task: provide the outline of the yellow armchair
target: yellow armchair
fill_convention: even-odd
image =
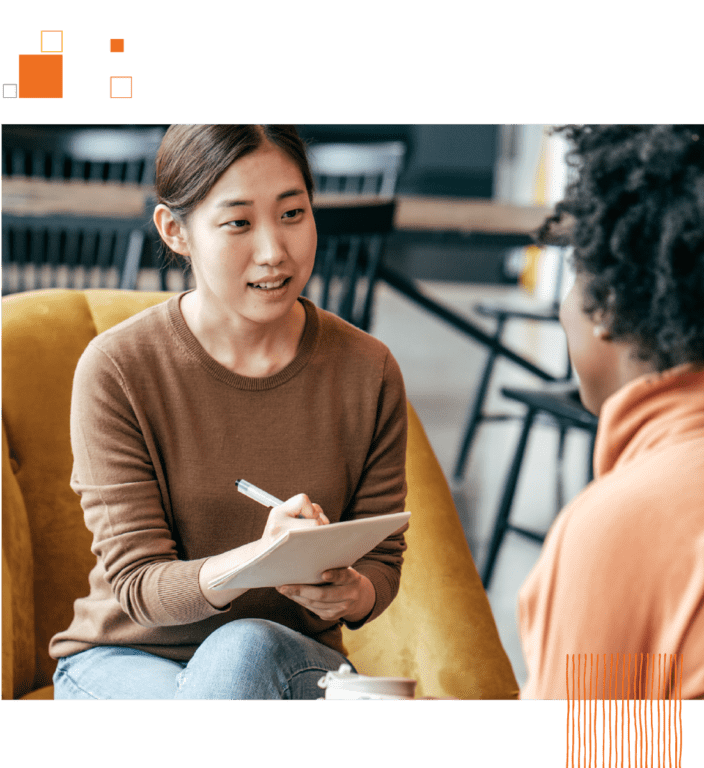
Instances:
[[[147,307],[166,299],[170,294],[111,290],[52,290],[13,295],[3,300],[2,563],[2,699],[52,699],[55,662],[47,655],[50,637],[71,622],[74,600],[88,592],[88,574],[94,562],[79,500],[69,486],[72,458],[69,436],[69,411],[73,373],[80,354],[93,336]],[[446,482],[416,414],[409,405],[409,437],[407,458],[408,492],[407,508],[413,511],[399,596],[381,617],[358,631],[344,630],[344,641],[354,665],[364,674],[412,677],[418,681],[417,696],[468,698],[518,698],[518,686],[498,634],[491,610],[470,553]]]

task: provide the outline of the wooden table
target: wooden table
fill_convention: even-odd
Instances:
[[[147,215],[146,205],[152,191],[150,187],[133,184],[111,184],[100,182],[85,182],[78,180],[55,181],[42,179],[17,177],[2,177],[2,206],[3,214],[22,216],[78,215],[87,216],[137,219]]]
[[[31,178],[7,177],[2,179],[2,207],[4,213],[25,216],[44,216],[60,214],[72,214],[134,218],[150,215],[154,192],[151,187],[133,184],[116,184],[75,180],[56,181]],[[395,225],[399,231],[509,234],[530,235],[539,227],[550,212],[548,208],[536,206],[520,206],[482,199],[400,195],[396,199],[397,205]],[[331,194],[319,194],[314,197],[314,207],[329,207],[387,202],[388,198]]]
[[[58,217],[76,215],[146,222],[150,220],[154,204],[154,191],[150,186],[75,180],[47,180],[34,178],[4,177],[2,181],[2,214],[12,217]],[[487,200],[413,195],[397,195],[396,200],[395,229],[404,232],[448,232],[469,235],[479,233],[487,235],[515,235],[523,237],[527,243],[549,214],[551,209],[537,206],[520,206]],[[467,335],[544,380],[555,380],[553,376],[499,342],[474,323],[427,295],[411,280],[382,264],[377,276],[412,301]],[[314,196],[314,208],[383,204],[389,201],[388,197],[322,194]]]

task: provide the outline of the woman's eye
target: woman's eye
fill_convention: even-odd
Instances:
[[[293,219],[299,217],[303,213],[303,209],[299,208],[300,209],[294,209],[287,211],[283,214],[282,218],[287,219]]]
[[[228,226],[232,227],[233,228],[242,228],[248,225],[250,221],[246,220],[236,220],[228,222]]]

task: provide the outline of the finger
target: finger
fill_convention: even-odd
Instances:
[[[281,594],[292,599],[300,599],[307,602],[324,604],[341,603],[354,599],[355,593],[349,587],[332,585],[328,586],[300,585],[286,585],[277,589]]]
[[[289,500],[283,504],[271,509],[262,535],[263,539],[269,540],[277,537],[289,530],[300,528],[311,528],[319,525],[318,519],[300,518],[296,506]]]
[[[328,524],[329,522],[320,505],[312,503],[306,494],[302,493],[292,497],[279,506],[274,508],[278,514],[284,514],[291,517],[300,517],[316,521],[316,524]]]
[[[312,506],[317,518],[319,524],[325,525],[329,524],[329,520],[323,511],[321,506],[317,503],[313,503]]]
[[[288,499],[278,506],[273,508],[277,513],[292,517],[300,516],[310,518],[314,516],[312,513],[312,504],[306,494],[300,493]]]
[[[340,585],[353,583],[357,579],[358,575],[356,571],[350,567],[344,568],[330,569],[322,573],[322,577],[324,581]]]

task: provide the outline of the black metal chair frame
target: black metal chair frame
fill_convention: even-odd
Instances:
[[[69,268],[69,287],[76,287],[80,269],[100,269],[100,285],[105,287],[106,268],[117,268],[120,276],[119,285],[110,287],[135,288],[143,254],[149,245],[148,230],[143,220],[107,217],[52,215],[44,217],[4,215],[3,220],[3,265],[19,265],[18,290],[38,287],[56,287],[57,266],[62,265]],[[56,179],[80,179],[113,183],[152,184],[154,179],[154,159],[166,126],[64,126],[27,125],[4,127],[2,139],[2,175]],[[29,274],[22,268],[30,265],[51,267],[51,286],[41,282],[28,283]],[[3,293],[10,290],[4,280]]]
[[[436,317],[452,326],[465,335],[494,351],[496,356],[501,356],[547,382],[553,382],[559,378],[534,363],[526,357],[509,348],[493,334],[489,334],[482,328],[468,318],[453,310],[425,293],[411,280],[390,269],[382,263],[378,271],[378,278],[386,283],[395,290]]]
[[[494,340],[501,342],[505,328],[509,320],[523,320],[554,323],[559,322],[560,293],[564,269],[564,255],[559,258],[553,299],[545,303],[534,301],[520,307],[505,301],[479,302],[474,307],[474,311],[483,316],[492,318],[495,322]],[[463,479],[470,450],[481,423],[503,421],[517,418],[513,415],[504,413],[494,414],[485,412],[484,408],[494,368],[498,355],[496,348],[492,346],[485,363],[479,385],[475,391],[469,411],[465,428],[453,471],[453,478],[458,482]],[[565,374],[554,376],[553,381],[570,381],[572,377],[572,368],[568,353]]]
[[[352,195],[371,195],[390,196],[395,193],[398,179],[406,157],[406,145],[398,140],[388,142],[362,142],[358,143],[336,142],[313,144],[309,147],[308,152],[312,172],[316,182],[316,189],[320,192],[334,192]]]
[[[34,126],[6,126],[3,130],[2,155],[2,174],[9,176],[27,176],[47,178],[75,178],[123,183],[152,184],[154,180],[154,159],[165,127],[52,126],[38,125]]]
[[[320,280],[320,288],[315,302],[320,308],[331,311],[365,331],[371,328],[374,293],[386,241],[394,226],[395,200],[391,200],[377,204],[349,204],[314,209],[319,241],[313,277],[304,290],[304,295],[310,296],[314,283]]]
[[[483,369],[479,384],[476,389],[469,410],[465,428],[453,471],[454,480],[459,482],[463,479],[469,454],[480,425],[484,422],[495,422],[515,419],[515,415],[502,413],[488,413],[484,411],[495,364],[499,355],[497,347],[491,347]],[[550,304],[541,309],[536,307],[535,311],[522,311],[481,304],[477,304],[474,309],[479,314],[493,318],[496,324],[493,338],[500,343],[508,321],[520,319],[537,322],[559,322],[559,305]],[[555,376],[554,381],[569,381],[572,377],[572,370],[568,355],[565,375]]]
[[[583,407],[574,384],[559,384],[548,386],[541,390],[506,387],[501,388],[503,396],[526,405],[526,412],[514,455],[508,470],[497,513],[487,555],[482,566],[481,577],[485,589],[489,588],[495,567],[498,554],[507,532],[511,531],[541,545],[547,534],[510,523],[510,515],[531,430],[540,414],[547,414],[556,421],[559,429],[558,461],[557,470],[558,478],[562,478],[562,463],[566,433],[573,428],[585,431],[590,435],[590,459],[593,454],[594,442],[597,430],[598,418]],[[556,502],[556,513],[562,508],[564,503],[559,484]],[[588,479],[592,479],[591,464],[590,460]]]
[[[102,217],[83,217],[66,215],[36,216],[21,216],[5,214],[2,221],[3,271],[17,265],[19,274],[17,287],[10,292],[3,280],[3,293],[54,287],[58,287],[57,274],[62,266],[68,270],[67,288],[87,287],[91,284],[90,275],[97,269],[99,273],[98,287],[116,287],[133,290],[136,286],[145,237],[146,226],[143,220]],[[111,268],[118,271],[118,286],[107,286],[106,275]],[[38,274],[43,267],[48,267],[50,274],[49,285]],[[34,269],[34,281],[29,284],[27,268],[30,264]],[[78,282],[79,273],[82,273],[83,281]]]

